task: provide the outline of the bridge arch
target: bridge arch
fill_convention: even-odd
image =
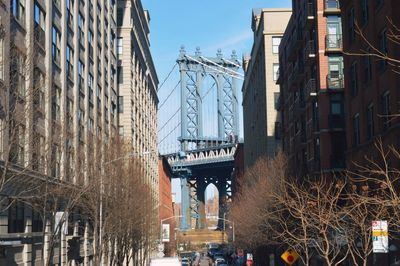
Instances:
[[[205,207],[206,223],[206,227],[212,229],[216,229],[218,225],[219,211],[219,191],[217,187],[214,183],[209,183],[206,188],[204,194],[205,192]]]

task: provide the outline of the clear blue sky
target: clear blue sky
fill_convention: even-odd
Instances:
[[[199,46],[205,56],[214,56],[218,48],[222,48],[224,55],[230,55],[234,48],[240,56],[244,53],[250,53],[252,41],[251,20],[252,8],[259,8],[286,7],[291,7],[291,0],[177,0],[142,0],[143,8],[149,10],[151,19],[150,26],[151,33],[150,34],[151,50],[158,74],[160,80],[163,80],[174,63],[179,53],[180,46],[185,45],[187,51],[194,53],[196,47]]]
[[[143,0],[142,4],[145,9],[149,10],[151,19],[150,24],[150,39],[152,55],[160,82],[164,80],[175,63],[178,56],[181,45],[185,45],[186,51],[190,54],[194,54],[196,47],[200,47],[204,56],[214,56],[219,48],[220,48],[225,56],[229,57],[233,49],[237,51],[239,60],[241,60],[243,54],[250,53],[252,45],[253,37],[251,27],[251,18],[253,8],[284,8],[291,7],[291,0],[182,0]],[[161,102],[176,81],[167,82],[160,92],[159,98]],[[179,180],[174,180],[172,189],[177,195],[176,199],[180,203],[180,186]],[[178,79],[177,75],[172,75],[170,79]]]

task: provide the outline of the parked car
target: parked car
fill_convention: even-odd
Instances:
[[[181,259],[181,265],[184,266],[190,266],[191,264],[190,260],[188,260],[190,259],[185,257]]]
[[[217,257],[215,261],[215,265],[218,266],[227,265],[227,263],[225,259],[220,257]]]

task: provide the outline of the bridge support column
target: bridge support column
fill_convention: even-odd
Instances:
[[[227,208],[226,204],[227,194],[227,182],[225,178],[220,178],[218,183],[219,199],[219,217],[218,224],[217,228],[222,230],[226,228],[224,228],[225,221],[221,219],[225,219],[225,215]]]
[[[180,228],[182,230],[189,230],[190,228],[190,219],[191,221],[190,212],[190,185],[188,181],[188,177],[187,175],[183,175],[180,177],[181,181],[181,216],[182,214]]]
[[[205,202],[205,195],[206,185],[203,179],[198,178],[197,181],[197,195],[198,205],[198,213],[199,215],[196,221],[196,228],[199,229],[203,229],[207,227],[206,222]]]

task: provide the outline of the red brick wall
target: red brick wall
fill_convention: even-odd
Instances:
[[[160,229],[161,231],[161,220],[174,216],[174,208],[172,200],[171,179],[171,174],[169,166],[165,158],[159,158],[159,195],[160,199],[159,200],[160,204],[159,209]],[[170,219],[166,220],[162,224],[170,224],[170,242],[165,242],[165,249],[164,253],[168,256],[174,255],[176,251],[175,238],[175,229],[174,231],[176,225],[175,221],[175,217]]]

